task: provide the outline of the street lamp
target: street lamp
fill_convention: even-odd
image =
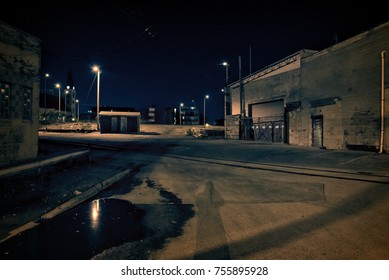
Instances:
[[[77,98],[75,101],[77,105],[77,122],[79,122],[79,101]]]
[[[206,99],[209,99],[209,95],[205,95],[204,100],[204,127],[206,127],[206,116],[205,111],[206,113],[205,107],[206,109],[205,104]]]
[[[69,92],[70,86],[67,86],[65,92],[65,101],[64,103],[65,107],[64,105],[65,117],[65,121],[66,123],[67,115],[67,96]]]
[[[229,65],[228,62],[223,62],[222,65],[226,67],[226,87],[228,84],[228,69]]]
[[[46,113],[46,106],[47,108],[46,104],[48,103],[46,103],[47,87],[47,78],[51,77],[50,76],[47,72],[45,75],[45,80],[44,78],[45,84],[45,90],[44,95],[45,93],[44,98],[44,113]]]
[[[100,99],[100,74],[101,72],[99,67],[97,66],[93,66],[93,71],[96,72],[97,72],[97,106],[96,111],[97,117],[96,115],[97,123],[97,131],[100,131],[99,117]]]
[[[59,112],[59,118],[61,114],[61,85],[58,83],[54,85],[56,86],[54,87],[58,88],[59,94],[59,100],[58,98],[59,102],[58,108]]]
[[[182,103],[180,103],[179,114],[180,121],[179,123],[181,126],[182,122],[182,107],[185,105]]]
[[[228,81],[228,71],[229,63],[225,61],[221,64],[226,67],[226,75],[225,79],[224,96],[224,123],[226,123],[227,107],[227,97],[228,91],[227,93]],[[226,129],[226,124],[225,127]]]

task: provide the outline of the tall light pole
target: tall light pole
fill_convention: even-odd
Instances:
[[[97,72],[97,106],[96,111],[97,117],[96,115],[97,125],[97,131],[100,131],[99,117],[100,105],[100,74],[101,72],[99,67],[97,66],[93,66],[93,71],[96,72]]]
[[[47,80],[50,76],[47,72],[45,75],[45,80],[44,78],[45,83],[45,87],[44,98],[44,113],[46,113],[46,108],[47,106],[46,107],[47,102],[46,104],[47,87]]]
[[[205,103],[206,105],[206,99],[209,99],[209,95],[205,95],[204,100],[204,112],[203,110],[204,116],[204,127],[206,127],[206,108]]]
[[[179,114],[180,121],[179,123],[181,126],[182,122],[182,107],[185,105],[182,103],[180,103]]]
[[[77,98],[75,101],[77,105],[77,122],[79,122],[79,101]]]
[[[56,86],[54,87],[58,88],[59,93],[59,97],[58,101],[59,99],[58,105],[59,109],[58,107],[59,113],[59,118],[61,114],[61,85],[58,83],[54,85]]]
[[[226,81],[225,79],[226,86],[227,88],[228,82],[228,69],[229,65],[228,62],[223,62],[222,65],[226,67]]]
[[[65,94],[64,98],[65,96],[64,107],[65,117],[65,121],[66,123],[67,115],[67,96],[69,92],[70,87],[68,86],[67,86],[65,92]]]
[[[226,132],[226,123],[227,107],[227,103],[228,85],[228,71],[229,63],[225,61],[221,64],[226,67],[225,81],[224,94],[224,120],[225,134]]]

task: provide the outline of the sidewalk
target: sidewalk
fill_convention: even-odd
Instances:
[[[14,174],[10,173],[0,177],[0,242],[23,230],[36,225],[38,221],[51,218],[67,210],[92,197],[102,190],[122,179],[128,178],[134,166],[123,165],[121,160],[115,160],[112,153],[104,151],[92,151],[86,156],[71,158],[66,157],[67,154],[72,154],[76,151],[81,151],[76,146],[65,152],[61,152],[59,157],[54,151],[51,158],[63,158],[52,163],[44,165],[31,162],[25,165],[29,167],[36,166],[32,169],[20,170]],[[50,157],[46,155],[42,161],[50,161]],[[36,160],[39,162],[40,158]]]

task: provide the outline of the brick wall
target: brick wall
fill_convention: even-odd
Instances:
[[[352,146],[378,147],[379,142],[380,130],[381,60],[381,51],[389,48],[389,32],[388,25],[384,25],[373,30],[363,33],[343,42],[302,60],[302,102],[305,106],[300,114],[303,119],[307,120],[299,129],[301,134],[305,130],[309,130],[308,144],[312,143],[311,123],[307,121],[314,115],[323,115],[323,138],[324,144],[327,148],[342,149]],[[385,66],[389,66],[388,61]]]
[[[0,21],[0,82],[11,86],[9,101],[9,116],[0,118],[0,164],[6,164],[25,159],[36,158],[38,151],[39,104],[40,72],[40,40],[32,36],[5,23]],[[26,106],[25,97],[26,90],[32,92],[28,100],[31,105],[31,112],[27,118],[23,112]]]

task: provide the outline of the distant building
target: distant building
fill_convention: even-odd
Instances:
[[[153,124],[156,122],[156,110],[155,106],[153,107],[149,107],[148,112],[148,123]]]
[[[172,107],[166,107],[153,105],[148,108],[147,115],[147,119],[143,121],[145,122],[143,123],[156,124],[174,124],[174,111]]]
[[[37,38],[5,23],[0,20],[0,126],[0,164],[7,164],[37,157],[38,151],[39,106],[40,78],[41,41]]]
[[[197,107],[193,106],[180,106],[179,110],[178,108],[179,119],[181,120],[179,124],[184,125],[199,125],[200,123],[200,119],[199,110]]]
[[[388,100],[389,90],[389,59],[384,56],[389,52],[389,21],[377,27],[320,51],[302,50],[276,62],[228,86],[226,96],[226,120],[226,138],[251,139],[264,142],[282,142],[294,145],[334,149],[359,149],[375,151],[381,148],[389,151],[389,104]],[[384,114],[380,113],[383,107],[382,96],[384,96],[386,107]],[[381,123],[386,125],[381,132]],[[381,141],[383,135],[385,140]]]
[[[77,109],[76,106],[76,91],[74,86],[70,88],[69,84],[64,90],[64,113],[66,113],[66,120],[68,121],[75,120],[76,118]]]

